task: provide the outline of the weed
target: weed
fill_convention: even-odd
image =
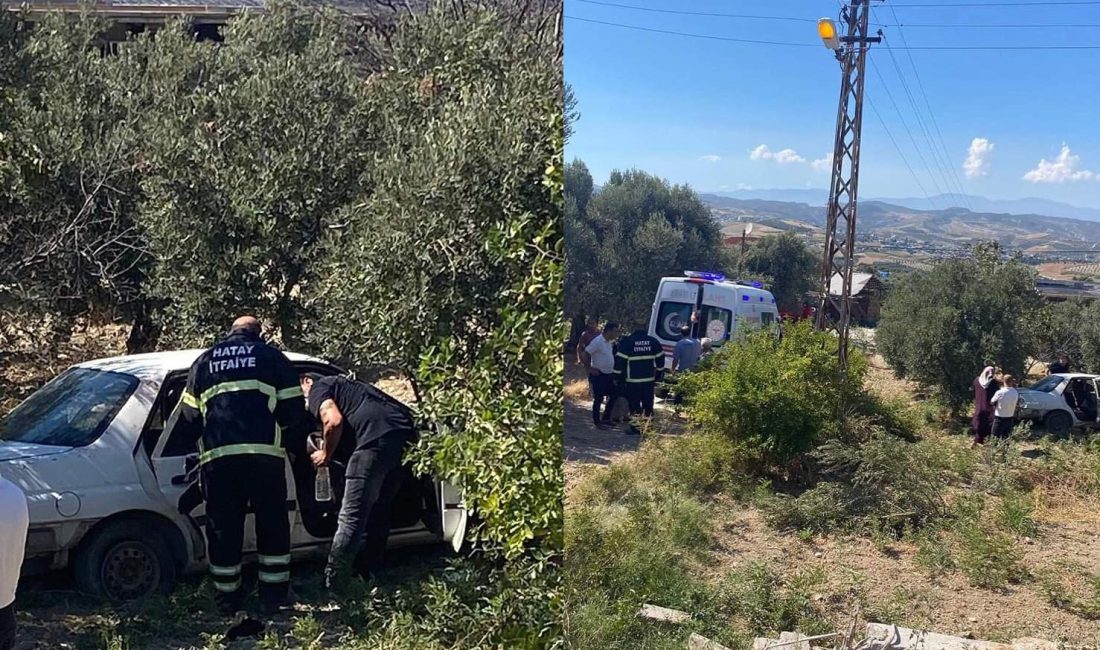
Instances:
[[[973,585],[993,589],[1000,589],[1011,583],[1019,582],[1026,577],[1026,571],[1020,563],[1022,556],[1013,539],[1008,535],[988,528],[975,519],[961,523],[959,534],[960,547],[957,564]]]
[[[923,569],[934,575],[947,573],[955,568],[955,563],[952,556],[950,547],[939,531],[931,530],[916,534],[915,539],[917,547],[915,562]]]
[[[826,576],[822,569],[816,568],[802,571],[787,580],[766,564],[755,562],[744,569],[730,574],[726,579],[727,588],[724,605],[733,613],[746,621],[748,629],[755,634],[773,633],[777,631],[796,629],[804,633],[811,634],[827,631],[832,628],[830,622],[814,599],[814,590],[824,584]]]
[[[287,646],[283,638],[276,632],[272,630],[268,630],[255,644],[255,650],[286,650]]]
[[[1044,571],[1037,577],[1038,587],[1046,600],[1053,606],[1088,620],[1095,620],[1100,619],[1100,576],[1086,574],[1077,577],[1079,582],[1084,582],[1083,593],[1078,593],[1069,586],[1062,577],[1051,571]]]
[[[1040,531],[1038,525],[1033,518],[1034,506],[1031,495],[1013,490],[1009,490],[1003,495],[998,512],[998,524],[1003,528],[1020,536],[1029,537],[1037,537]]]
[[[325,632],[318,620],[311,616],[299,617],[294,619],[291,631],[291,635],[304,650],[319,650],[324,647],[323,641],[325,636]]]
[[[104,631],[102,634],[102,648],[105,650],[130,650],[131,646],[129,640],[125,637],[113,631]]]
[[[815,536],[815,532],[809,528],[805,528],[798,530],[797,535],[800,542],[805,543],[809,543],[813,542]]]

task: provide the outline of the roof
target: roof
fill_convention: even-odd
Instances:
[[[741,237],[745,229],[752,226],[752,232],[747,234],[749,238],[757,238],[785,232],[779,229],[759,223],[734,221],[726,224],[722,226],[721,230],[723,237]]]
[[[184,370],[189,368],[205,349],[156,352],[97,359],[78,364],[77,367],[109,371],[130,374],[143,379],[161,377],[169,372]],[[305,361],[320,363],[330,363],[319,358],[286,351],[286,355],[292,362]]]
[[[874,278],[874,274],[868,273],[852,273],[852,296],[857,295],[863,291],[866,287]],[[831,277],[829,291],[830,295],[841,295],[843,291],[842,281],[839,273]]]

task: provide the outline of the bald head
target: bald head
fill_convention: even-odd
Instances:
[[[237,318],[233,323],[231,329],[231,333],[238,332],[244,332],[260,336],[262,329],[259,321],[256,317],[249,315],[244,315]]]

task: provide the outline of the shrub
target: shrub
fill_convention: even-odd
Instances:
[[[833,629],[829,620],[813,599],[814,590],[825,583],[825,572],[819,568],[803,570],[789,577],[780,576],[772,567],[760,562],[753,562],[746,568],[730,574],[726,579],[725,607],[735,615],[747,621],[747,627],[753,634],[771,634],[788,630],[797,630],[804,634],[815,634],[827,632]]]
[[[681,384],[692,422],[703,431],[725,437],[734,443],[736,458],[742,471],[752,474],[785,470],[819,442],[835,420],[842,397],[848,397],[861,387],[866,367],[864,359],[857,352],[851,355],[846,377],[841,382],[834,338],[830,334],[813,331],[807,323],[785,328],[785,334],[779,344],[770,332],[749,334],[743,342],[727,344],[709,366],[682,379]]]

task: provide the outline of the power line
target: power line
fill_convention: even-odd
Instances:
[[[938,209],[921,182],[919,178],[912,168],[896,140],[891,132],[869,96],[864,97],[890,140],[893,144],[897,152],[913,178],[921,192],[929,203],[936,209]]]
[[[745,43],[801,47],[820,47],[820,45],[808,43],[797,43],[757,40],[697,34],[636,26],[577,17],[566,15],[565,19],[583,22],[617,27],[642,31],[672,35],[721,41]]]
[[[567,20],[603,25],[633,30],[709,40],[744,43],[796,47],[821,47],[820,43],[801,43],[745,39],[693,33],[651,28],[566,15]],[[1023,52],[1028,52],[1038,50],[1100,50],[1100,45],[1048,45],[1022,46],[1018,45],[1010,46],[922,46],[892,47],[884,44],[887,48],[899,50],[1015,50]]]
[[[816,19],[796,17],[774,16],[739,14],[690,11],[655,8],[595,0],[574,0],[582,3],[656,13],[697,16],[733,18],[788,21],[816,23]]]
[[[1032,28],[1036,29],[1049,28],[1093,28],[1100,27],[1100,23],[1053,24],[1046,23],[1038,24],[1019,23],[987,24],[925,23],[904,23],[900,21],[896,23],[877,23],[878,26],[886,27],[927,28],[957,28],[961,29],[980,28]]]
[[[873,59],[869,59],[873,71],[879,79],[886,94],[898,115],[899,119],[909,138],[923,166],[938,194],[945,194],[941,188],[938,181],[932,171],[932,166],[928,164],[920,147],[918,146],[917,141],[904,116],[893,96],[883,77],[875,64]],[[938,209],[934,201],[928,196],[925,197]]]
[[[924,87],[914,58],[911,51],[907,49],[906,52],[929,116],[937,135],[940,147],[943,153],[947,166],[950,170],[960,192],[960,197],[967,209],[973,211],[973,207],[965,190],[965,186],[951,158],[927,93]],[[898,32],[904,46],[908,46],[904,31],[899,25]],[[891,10],[896,21],[898,16],[891,5]],[[892,58],[893,58],[893,50],[888,49]]]
[[[892,6],[903,7],[935,8],[942,7],[995,7],[1018,6],[1050,6],[1073,5],[1100,5],[1100,0],[1056,0],[1047,2],[1039,1],[1007,2],[979,3],[966,2],[950,3],[893,3]]]

